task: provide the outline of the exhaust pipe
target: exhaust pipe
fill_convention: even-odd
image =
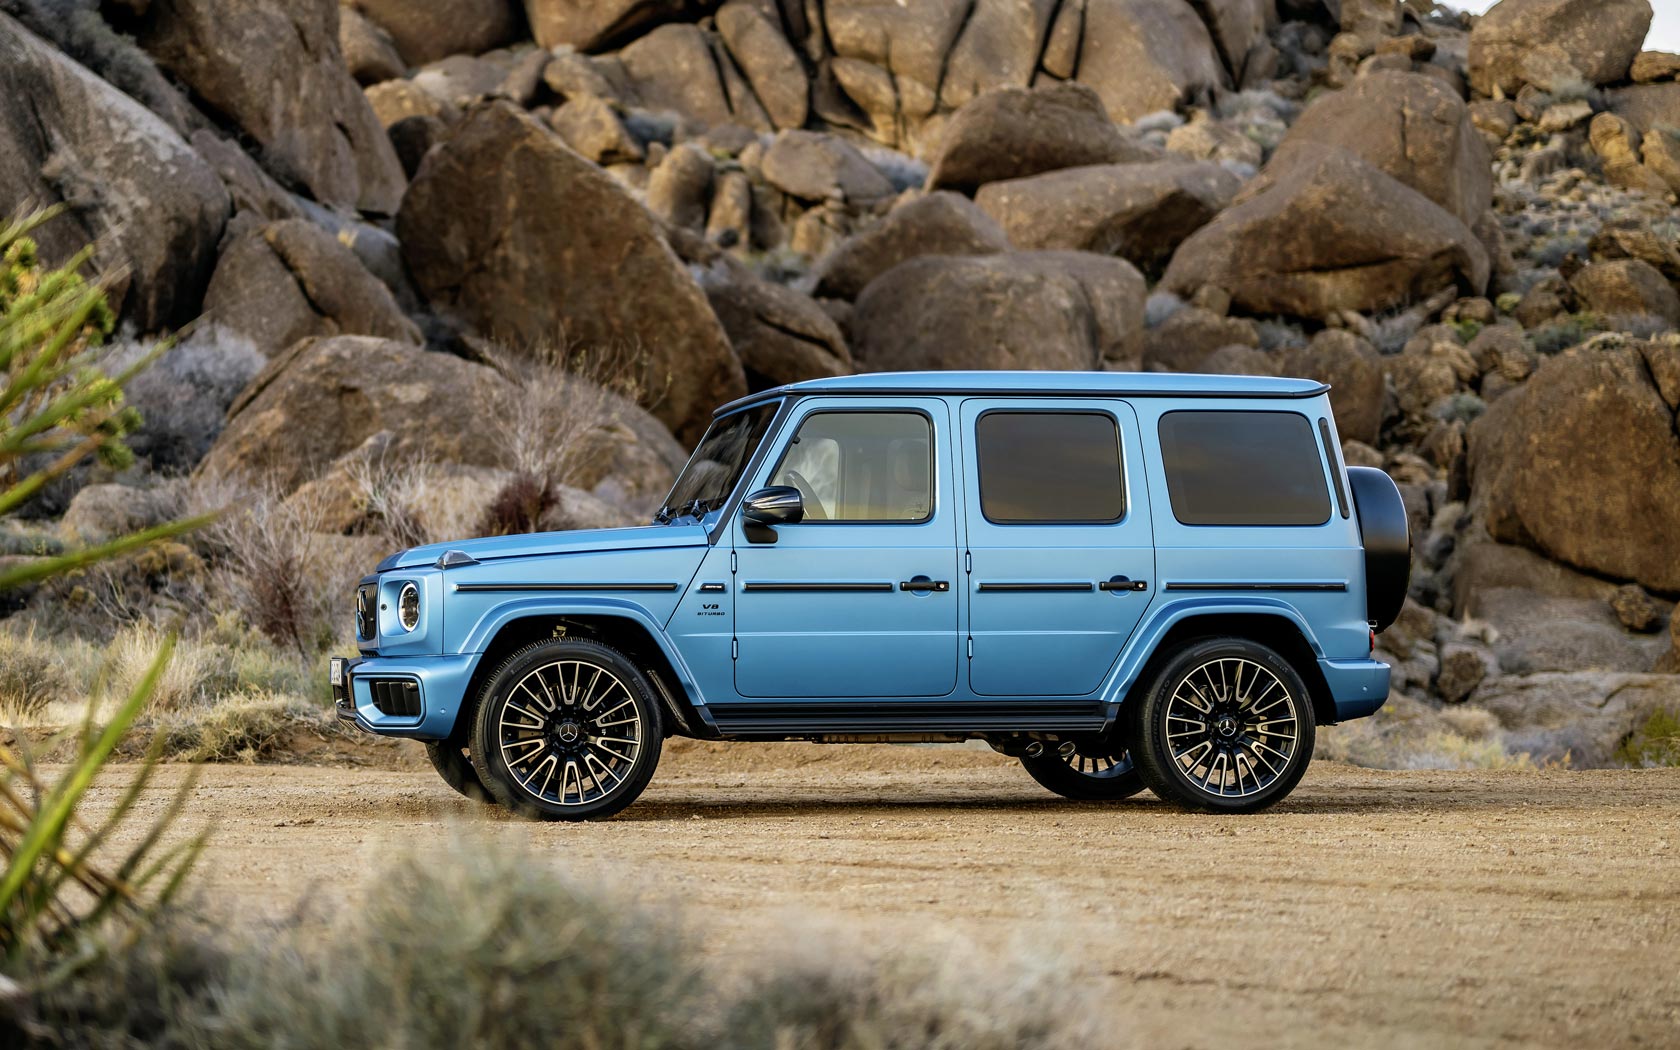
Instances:
[[[1035,740],[1028,744],[1025,749],[1025,754],[1031,758],[1038,758],[1044,753],[1044,744],[1040,741]]]
[[[1064,759],[1069,759],[1076,753],[1077,749],[1075,742],[1069,740],[1060,744],[1057,750],[1060,757]]]

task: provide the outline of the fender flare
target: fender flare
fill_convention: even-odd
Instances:
[[[1174,600],[1152,610],[1134,633],[1101,694],[1104,701],[1115,706],[1123,703],[1147,664],[1155,655],[1163,638],[1175,626],[1194,617],[1220,615],[1262,615],[1284,620],[1299,632],[1315,658],[1322,659],[1324,651],[1305,618],[1287,601],[1266,596],[1238,597],[1209,596]]]

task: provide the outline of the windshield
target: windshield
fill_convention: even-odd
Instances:
[[[721,508],[739,481],[754,453],[766,434],[781,402],[771,402],[746,409],[713,422],[674,485],[665,503],[656,516],[657,521],[666,522],[683,515],[702,517],[707,512]]]

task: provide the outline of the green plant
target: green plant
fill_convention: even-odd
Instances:
[[[74,755],[54,783],[47,782],[25,753],[0,745],[0,851],[7,863],[0,877],[0,971],[24,977],[23,994],[8,997],[5,1008],[68,979],[104,952],[110,923],[120,920],[128,933],[141,928],[175,895],[203,842],[194,837],[162,849],[166,832],[191,788],[187,785],[108,870],[95,862],[96,852],[127,819],[150,781],[154,763],[146,762],[112,810],[90,825],[77,819],[78,804],[151,698],[168,666],[174,639],[165,638],[139,680],[102,727],[94,725],[93,708],[73,735]],[[114,322],[102,289],[79,276],[90,255],[86,249],[60,268],[43,268],[28,233],[57,214],[51,210],[0,224],[0,484],[0,514],[13,512],[90,456],[119,467],[131,458],[123,439],[140,421],[124,403],[122,384],[151,361],[144,358],[113,379],[99,369],[98,348]],[[96,545],[47,554],[0,571],[0,591],[63,575],[196,527],[201,521],[171,522]]]
[[[1657,708],[1620,744],[1615,757],[1630,767],[1639,768],[1680,766],[1680,711],[1666,708]]]

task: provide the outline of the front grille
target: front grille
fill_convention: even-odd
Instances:
[[[377,630],[377,583],[364,583],[357,590],[355,604],[355,615],[357,638],[362,641],[370,641],[375,637]]]
[[[410,679],[375,679],[367,680],[373,704],[377,710],[388,717],[418,718],[421,714],[421,695],[418,683]]]

